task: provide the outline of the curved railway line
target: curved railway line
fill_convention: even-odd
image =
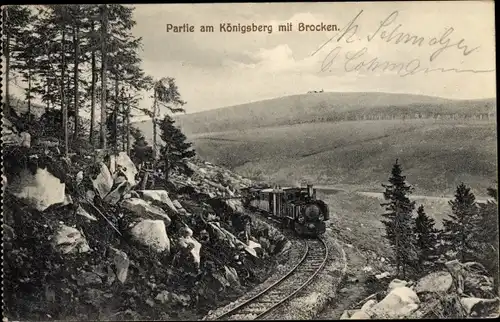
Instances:
[[[304,254],[297,264],[286,274],[264,290],[227,312],[215,318],[215,320],[253,320],[260,319],[267,315],[290,299],[301,290],[312,282],[314,278],[324,267],[328,258],[328,247],[323,239],[320,238],[316,239],[305,239]]]

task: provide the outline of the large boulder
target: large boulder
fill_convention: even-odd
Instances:
[[[55,250],[63,254],[90,252],[90,248],[86,240],[82,234],[78,229],[61,224],[58,228],[55,234],[52,238],[52,245]]]
[[[220,223],[216,223],[208,222],[209,226],[213,229],[216,234],[217,237],[221,240],[226,240],[231,248],[239,248],[243,249],[248,253],[255,257],[259,257],[258,256],[255,250],[244,243],[231,233],[224,228],[220,226]]]
[[[115,267],[115,272],[116,276],[121,283],[124,284],[127,278],[130,261],[126,253],[122,251],[112,247],[110,247],[110,255],[113,261],[113,263]]]
[[[65,203],[65,184],[46,169],[38,168],[37,169],[34,175],[28,169],[24,169],[9,182],[8,189],[12,194],[25,202],[32,207],[39,211],[43,211],[53,204]]]
[[[416,293],[411,289],[402,285],[401,287],[397,287],[391,290],[387,296],[381,301],[366,311],[367,314],[376,319],[395,319],[404,318],[409,316],[418,309],[420,301]]]
[[[171,210],[175,213],[179,213],[177,209],[170,198],[167,191],[163,190],[141,190],[137,191],[144,199],[150,201],[154,201],[152,200],[158,201],[168,206],[170,210]]]
[[[448,292],[453,285],[453,279],[450,273],[445,271],[441,271],[437,272],[434,272],[423,277],[418,281],[415,287],[416,294],[427,293],[433,293]]]
[[[167,228],[171,224],[171,220],[169,216],[160,208],[156,206],[150,204],[146,201],[142,199],[138,198],[130,198],[123,201],[122,206],[127,209],[135,213],[142,218],[147,219],[160,219],[164,221]]]
[[[497,317],[499,313],[500,305],[500,299],[498,298],[491,299],[473,298],[462,298],[460,301],[462,306],[466,312],[468,316],[481,317]]]
[[[487,275],[487,271],[481,264],[474,262],[461,263],[457,260],[453,260],[445,263],[446,267],[452,276],[453,277],[458,294],[465,294],[480,298],[495,298],[493,279]]]
[[[116,176],[114,176],[113,186],[111,190],[108,194],[104,199],[105,202],[112,204],[117,204],[120,200],[125,199],[127,195],[130,191],[132,189],[132,185],[120,171],[120,175]]]
[[[192,259],[197,269],[200,265],[200,256],[201,244],[197,240],[192,237],[193,233],[191,229],[188,227],[184,227],[180,229],[180,231],[179,246],[182,248],[191,250],[190,251],[191,256],[192,254]]]
[[[135,176],[137,175],[138,171],[135,165],[130,158],[126,152],[119,152],[118,155],[110,155],[109,166],[110,170],[112,174],[122,171],[125,175],[128,181],[132,187],[136,185]]]
[[[108,195],[108,194],[113,186],[113,178],[110,171],[106,165],[102,162],[99,163],[100,167],[100,171],[97,177],[93,180],[92,179],[93,186],[98,193],[102,200],[103,199]]]
[[[388,287],[388,291],[390,291],[397,288],[402,287],[406,287],[408,284],[408,282],[403,280],[395,279],[393,279],[390,283]]]
[[[167,234],[165,224],[163,220],[154,220],[146,219],[141,221],[134,225],[130,232],[134,239],[138,242],[145,246],[149,247],[156,252],[163,252],[170,253],[170,241]]]

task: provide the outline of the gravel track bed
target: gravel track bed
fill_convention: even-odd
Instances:
[[[290,271],[293,267],[299,263],[304,253],[305,242],[302,240],[296,237],[290,232],[282,231],[283,235],[292,243],[290,250],[277,256],[276,261],[278,264],[274,273],[270,277],[247,293],[243,296],[223,307],[218,308],[209,312],[202,320],[213,320],[219,316],[228,312],[235,308],[237,306],[263,291]],[[271,225],[276,226],[275,222],[259,215],[248,213],[253,219],[261,220]],[[250,315],[241,317],[241,319],[249,320],[255,318]]]
[[[326,304],[335,298],[338,288],[346,273],[347,269],[347,264],[345,252],[338,242],[333,236],[327,235],[328,231],[323,238],[329,250],[329,255],[325,266],[321,272],[315,277],[311,283],[299,292],[291,299],[265,316],[265,319],[282,320],[292,320],[296,319],[303,320],[313,319],[319,312],[321,312]]]

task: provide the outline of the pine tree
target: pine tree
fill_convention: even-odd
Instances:
[[[492,198],[484,203],[479,203],[479,212],[480,218],[479,222],[480,226],[479,231],[482,233],[478,235],[478,240],[480,249],[477,253],[477,261],[481,262],[487,269],[493,277],[497,288],[499,284],[499,234],[498,225],[499,221],[498,214],[498,190],[491,188],[488,189],[488,195]]]
[[[423,204],[422,206],[421,204],[417,210],[417,216],[415,220],[415,224],[414,231],[415,236],[416,248],[418,256],[418,270],[423,271],[431,262],[437,258],[437,250],[436,245],[438,241],[438,231],[435,227],[435,222],[433,219],[426,215]]]
[[[464,262],[468,260],[474,259],[474,252],[478,250],[477,241],[481,233],[478,231],[480,226],[478,208],[475,197],[470,188],[463,183],[457,186],[454,200],[450,200],[449,203],[452,209],[452,214],[450,214],[450,219],[443,219],[444,231],[443,238],[447,243],[448,248],[457,253],[458,259]]]
[[[144,163],[152,159],[152,147],[148,145],[147,141],[142,133],[139,129],[131,127],[130,130],[133,137],[134,141],[132,148],[131,155],[132,160],[141,168]]]
[[[165,115],[164,119],[160,122],[161,138],[165,144],[161,149],[160,163],[162,164],[167,181],[171,170],[175,169],[179,170],[183,173],[190,175],[191,174],[190,169],[186,166],[186,161],[195,156],[196,154],[192,147],[192,143],[186,142],[186,137],[176,125],[175,127],[175,122],[169,115]]]
[[[5,79],[6,79],[4,91],[5,101],[3,108],[4,115],[8,116],[10,113],[10,92],[9,92],[11,76],[11,47],[17,44],[18,39],[28,25],[32,18],[29,8],[25,6],[13,5],[3,6],[2,11],[3,28],[4,30],[5,38],[2,45],[3,49],[3,54],[5,58]]]
[[[407,195],[411,194],[413,188],[406,183],[406,177],[402,175],[402,169],[397,159],[393,166],[389,180],[389,184],[382,185],[385,189],[383,198],[389,202],[380,204],[387,212],[381,216],[387,219],[382,221],[386,227],[386,237],[393,248],[394,252],[398,276],[402,268],[403,278],[406,278],[407,269],[412,266],[412,263],[416,256],[414,244],[415,245],[413,233],[414,221],[412,217],[412,213],[415,207],[415,202],[409,200]]]

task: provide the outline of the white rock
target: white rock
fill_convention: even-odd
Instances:
[[[69,195],[65,195],[65,196],[62,206],[65,206],[73,203],[73,200],[71,196]]]
[[[9,184],[7,188],[13,195],[25,201],[29,205],[40,211],[43,211],[53,204],[63,203],[65,199],[65,184],[61,182],[58,178],[53,175],[46,169],[38,168],[34,176],[28,169],[24,169]]]
[[[77,209],[77,214],[87,218],[93,221],[97,221],[97,218],[96,218],[90,214],[80,205]]]
[[[75,253],[82,253],[90,251],[90,247],[80,231],[75,228],[67,226],[63,224],[64,225],[59,226],[57,231],[52,240],[52,244],[55,249],[60,252],[64,254]]]
[[[100,172],[96,178],[92,181],[94,187],[97,191],[102,199],[104,199],[106,195],[110,192],[113,185],[113,179],[111,174],[107,166],[102,162],[100,162]]]
[[[168,192],[164,190],[139,190],[138,192],[142,194],[143,198],[146,200],[155,200],[165,204],[174,212],[177,213],[179,212],[169,197]]]
[[[118,155],[110,155],[110,169],[111,173],[116,173],[119,167],[125,174],[128,182],[130,183],[132,187],[136,185],[135,177],[138,171],[134,164],[126,152],[119,152]]]
[[[190,251],[191,255],[192,253],[193,260],[197,267],[199,267],[200,263],[200,257],[201,243],[200,243],[195,239],[191,236],[183,236],[179,238],[179,246],[183,248],[185,248],[192,247]]]
[[[170,252],[170,241],[167,234],[164,221],[162,220],[151,220],[147,219],[139,222],[131,229],[131,233],[135,240],[144,245],[149,247],[157,252]]]
[[[79,171],[76,176],[76,180],[75,180],[77,185],[78,185],[82,182],[84,177],[83,176],[83,171]]]
[[[121,181],[115,182],[117,185],[114,189],[110,191],[106,197],[103,200],[108,203],[113,204],[117,204],[120,200],[124,199],[132,187],[130,183],[126,180]]]
[[[390,276],[390,273],[388,272],[384,272],[380,274],[376,274],[375,277],[378,279],[382,279],[386,278]]]
[[[253,249],[262,248],[262,246],[260,244],[255,242],[251,240],[248,241],[248,246]]]
[[[377,304],[377,300],[373,299],[371,299],[367,301],[361,308],[362,311],[366,311],[373,307],[373,306]]]
[[[408,284],[408,282],[403,280],[395,279],[391,281],[388,287],[388,291],[390,291],[397,288],[402,287],[406,287]]]
[[[418,309],[420,301],[416,293],[408,287],[396,287],[381,301],[368,310],[368,314],[378,319],[394,319],[407,317],[416,310]]]
[[[20,135],[21,143],[19,144],[23,147],[31,148],[31,135],[27,132],[21,132]]]
[[[445,271],[441,271],[439,272],[434,272],[425,276],[418,281],[416,287],[415,285],[415,290],[417,294],[428,292],[446,292],[450,290],[453,284],[453,279],[450,273]]]
[[[122,251],[112,247],[110,247],[110,255],[112,256],[114,265],[116,270],[115,273],[118,279],[122,284],[125,283],[128,273],[128,269],[130,262],[130,261],[126,253]]]
[[[353,312],[349,319],[364,320],[370,319],[372,317],[366,311],[362,310],[358,310],[354,312]]]
[[[175,200],[172,202],[176,209],[181,209],[183,208],[179,201],[177,200]]]
[[[240,283],[237,272],[236,272],[235,268],[226,266],[224,266],[225,270],[225,276],[231,285],[236,285],[234,286],[240,285]]]
[[[160,208],[156,206],[150,204],[146,201],[142,199],[138,198],[131,198],[123,201],[122,206],[127,209],[135,213],[139,216],[145,219],[147,218],[154,219],[160,219],[164,220],[167,227],[171,224],[171,220],[169,216]]]
[[[499,309],[499,298],[489,299],[485,299],[477,298],[471,297],[473,298],[461,298],[460,301],[468,315],[478,316],[485,317],[491,312]]]

